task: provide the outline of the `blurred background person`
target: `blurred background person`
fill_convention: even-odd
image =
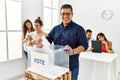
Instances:
[[[104,34],[105,33],[98,33],[96,39],[101,41],[102,43],[102,52],[113,53],[112,46],[112,42],[108,40]]]
[[[28,44],[27,46],[28,48],[26,49],[30,48],[28,46],[33,47],[39,48],[43,48],[43,42],[42,44],[43,40],[42,37],[45,36],[46,38],[47,34],[48,33],[46,33],[42,30],[43,24],[42,20],[41,20],[39,16],[34,22],[34,25],[35,31],[33,32],[29,35]],[[28,66],[29,68],[31,66],[30,62],[31,64],[31,56],[32,55],[28,54]]]
[[[26,51],[26,46],[28,42],[28,35],[30,35],[32,31],[33,33],[35,30],[33,27],[33,26],[32,22],[28,19],[24,21],[22,31],[22,39],[23,47],[26,58],[28,58],[28,55]]]
[[[92,40],[96,40],[93,38],[92,37],[92,30],[91,29],[87,29],[86,31],[86,35],[88,42],[89,47],[88,48],[86,51],[92,51],[93,49],[91,43]]]
[[[43,47],[42,40],[43,42],[42,38],[43,36],[46,37],[47,35],[47,33],[42,30],[43,24],[42,20],[41,20],[39,16],[34,22],[35,31],[31,33],[33,34],[31,34],[32,40],[29,40],[28,46],[37,45],[37,47],[42,48]]]

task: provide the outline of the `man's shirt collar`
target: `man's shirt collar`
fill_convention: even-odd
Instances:
[[[72,19],[69,24],[68,22],[68,24],[65,28],[71,27],[71,26],[73,22]],[[60,24],[62,28],[64,28],[63,23],[63,22]]]

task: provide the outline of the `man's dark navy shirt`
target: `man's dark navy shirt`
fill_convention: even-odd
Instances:
[[[88,46],[88,42],[86,36],[85,31],[82,26],[79,25],[72,21],[64,28],[63,23],[60,24],[54,27],[50,32],[46,38],[47,38],[47,39],[50,43],[54,42],[55,45],[60,45],[64,46],[67,45],[71,46],[72,49],[77,48],[79,46],[83,46],[85,49],[86,50]],[[73,55],[69,56],[69,66],[70,70],[74,70],[72,69],[80,67],[79,66],[79,54],[75,54],[77,55]]]

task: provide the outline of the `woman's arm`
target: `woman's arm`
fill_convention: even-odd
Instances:
[[[113,49],[112,48],[112,42],[110,41],[108,41],[108,44],[109,48]]]
[[[49,33],[43,32],[43,36],[44,34],[45,38],[48,34]]]
[[[24,44],[27,40],[27,38],[24,38],[23,34],[22,37],[22,43]]]
[[[108,45],[109,49],[108,47],[108,53],[114,53],[113,49],[112,48],[112,42],[110,41],[108,41]]]
[[[105,43],[106,47],[106,51],[109,53],[113,53],[112,47],[112,43],[113,42],[109,41]]]

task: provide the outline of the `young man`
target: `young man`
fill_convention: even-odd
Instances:
[[[91,41],[96,39],[92,38],[92,30],[88,29],[86,31],[86,35],[88,42],[89,46],[87,50],[85,51],[92,51],[93,48],[92,47]]]
[[[69,67],[72,73],[72,80],[77,80],[79,69],[79,53],[85,51],[87,49],[88,45],[87,39],[86,36],[85,31],[82,26],[79,25],[72,21],[73,14],[73,10],[71,5],[67,4],[63,4],[65,5],[62,5],[60,12],[60,16],[61,16],[62,23],[61,23],[53,28],[50,32],[46,38],[47,38],[50,43],[52,43],[52,42],[56,45],[60,45],[65,46],[66,49],[69,49],[69,52],[66,53],[69,54]]]

